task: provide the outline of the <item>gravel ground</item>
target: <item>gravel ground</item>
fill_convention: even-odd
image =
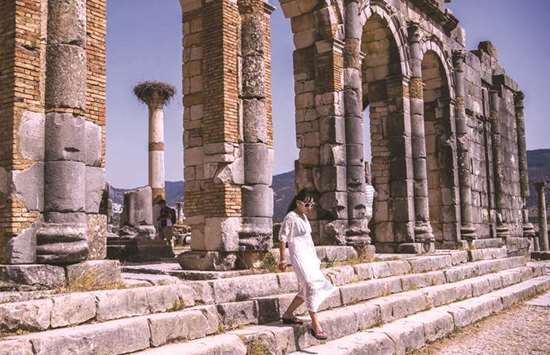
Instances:
[[[415,355],[502,355],[506,354],[529,355],[550,355],[550,307],[533,306],[524,304],[512,308],[497,315],[488,318],[454,333],[447,338],[434,343],[418,351],[411,353]]]

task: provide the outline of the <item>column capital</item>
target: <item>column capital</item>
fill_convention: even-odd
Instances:
[[[462,69],[466,59],[466,51],[462,49],[458,49],[460,50],[454,50],[452,53],[452,58],[454,67],[459,70]]]
[[[420,23],[415,21],[409,21],[407,24],[408,37],[408,41],[411,43],[419,43],[421,38],[421,30]]]
[[[523,110],[524,106],[524,102],[525,96],[523,92],[522,91],[518,91],[514,93],[514,102],[516,109],[520,109]]]

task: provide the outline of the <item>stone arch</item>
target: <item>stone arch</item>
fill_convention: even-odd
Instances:
[[[458,192],[457,187],[458,183],[456,153],[456,144],[454,120],[454,106],[452,102],[452,87],[443,55],[431,41],[423,44],[423,56],[421,64],[422,72],[424,112],[424,127],[426,147],[426,158],[430,221],[437,246],[442,247],[448,247],[455,243],[458,237]]]
[[[346,159],[343,99],[343,54],[344,46],[343,1],[280,1],[285,17],[290,18],[294,40],[293,65],[294,63],[296,141],[299,151],[299,156],[295,163],[295,183],[296,191],[305,188],[314,189],[319,192],[318,207],[310,218],[313,239],[316,244],[344,244],[348,217],[346,182]]]
[[[397,50],[399,54],[399,58],[401,70],[401,75],[405,77],[409,77],[411,73],[410,66],[408,59],[407,49],[407,30],[397,15],[396,11],[392,6],[385,4],[371,4],[368,6],[364,6],[359,15],[361,24],[364,27],[373,16],[380,19],[384,23],[396,44]]]
[[[450,99],[454,100],[455,96],[454,87],[454,79],[453,75],[452,62],[448,55],[443,51],[443,45],[435,38],[431,39],[423,42],[421,46],[422,52],[422,56],[425,57],[429,51],[431,54],[437,56],[440,62],[446,81],[448,84],[448,95]]]
[[[408,102],[407,97],[408,89],[407,78],[411,72],[406,53],[406,37],[398,18],[389,7],[372,5],[363,9],[359,16],[363,27],[361,42],[361,50],[364,56],[362,63],[363,109],[369,109],[372,156],[371,168],[374,186],[377,192],[374,207],[374,215],[371,223],[378,251],[397,251],[402,243],[414,242],[414,233],[412,229],[413,212],[412,169],[410,132]]]

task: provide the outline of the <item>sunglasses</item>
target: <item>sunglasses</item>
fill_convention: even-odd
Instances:
[[[311,208],[315,206],[315,203],[313,202],[306,202],[308,203],[301,201],[299,201],[303,206],[307,208]]]

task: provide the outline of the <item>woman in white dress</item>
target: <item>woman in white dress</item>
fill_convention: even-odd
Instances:
[[[325,277],[320,268],[321,263],[317,256],[311,235],[311,228],[307,215],[314,206],[314,193],[303,189],[294,198],[283,221],[279,234],[279,240],[280,256],[279,269],[284,272],[288,263],[285,259],[285,248],[288,244],[290,262],[294,269],[299,285],[299,291],[282,317],[283,324],[300,324],[304,322],[294,316],[294,312],[301,304],[305,302],[312,321],[311,334],[318,339],[325,340],[327,336],[320,326],[317,315],[318,310],[321,305],[336,289]]]

